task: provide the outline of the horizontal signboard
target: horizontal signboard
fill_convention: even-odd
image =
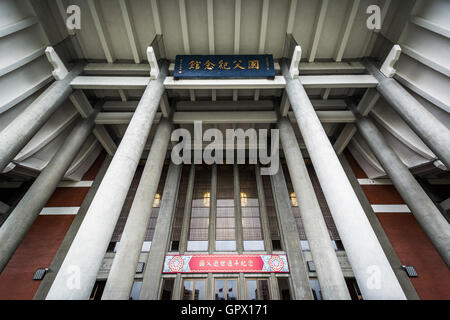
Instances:
[[[175,60],[174,75],[174,79],[217,78],[275,78],[275,73],[274,64],[272,55],[177,55]]]
[[[214,254],[212,255],[166,255],[163,269],[163,273],[241,273],[289,273],[289,268],[286,255],[230,255]]]

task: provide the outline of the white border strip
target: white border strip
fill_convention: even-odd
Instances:
[[[362,185],[392,185],[392,183],[390,179],[375,179],[377,180],[371,179],[358,179],[359,184]]]
[[[391,180],[389,179],[357,179],[360,185],[391,185],[393,184]],[[432,185],[450,185],[450,179],[427,179],[427,182]]]
[[[41,211],[39,215],[75,215],[77,214],[80,207],[44,207]]]
[[[93,183],[93,181],[61,181],[58,185],[58,187],[91,187]]]
[[[406,204],[395,204],[393,205],[371,205],[371,206],[375,213],[412,213]]]

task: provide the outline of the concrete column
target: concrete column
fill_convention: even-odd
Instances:
[[[237,282],[238,288],[238,295],[237,299],[240,300],[246,300],[248,299],[246,295],[246,278],[244,277],[244,273],[239,273],[238,278],[238,284]]]
[[[4,223],[0,229],[0,271],[1,273],[20,244],[42,209],[45,205],[53,193],[82,146],[91,133],[94,126],[94,122],[97,112],[93,112],[89,118],[85,120],[79,119],[79,123],[75,126],[53,158],[43,170]]]
[[[213,163],[212,167],[211,176],[210,204],[209,223],[208,238],[208,250],[209,254],[213,254],[215,250],[216,232],[216,226],[217,204],[216,194],[217,190],[217,165]]]
[[[41,283],[33,299],[36,300],[44,300],[47,295],[50,288],[60,267],[63,262],[73,240],[76,235],[81,224],[85,216],[103,178],[112,159],[112,156],[107,155],[99,171],[96,176],[94,181],[83,201],[71,225],[57,251],[49,267],[49,269]]]
[[[149,134],[154,117],[164,90],[163,82],[167,73],[167,62],[159,74],[158,79],[150,81],[137,107],[119,146],[81,226],[72,244],[49,292],[46,299],[79,300],[88,299],[95,283],[97,274],[100,267],[119,216],[133,177]]]
[[[284,248],[287,254],[292,282],[292,298],[296,300],[312,300],[313,297],[309,282],[309,277],[302,251],[295,219],[292,210],[289,199],[289,196],[282,168],[279,168],[277,174],[271,176],[272,191],[274,196],[274,201],[277,211]]]
[[[422,139],[426,144],[446,166],[450,171],[450,130],[429,111],[419,102],[400,84],[392,78],[386,78],[373,64],[369,63],[365,65],[369,71],[376,77],[379,82],[377,90],[408,124]]]
[[[364,118],[356,112],[354,112],[357,120],[356,124],[359,131],[365,139],[369,146],[388,174],[394,185],[433,244],[449,268],[450,266],[450,226],[439,210],[418,183],[408,169],[389,146],[381,133],[372,121],[368,118]]]
[[[233,177],[234,191],[235,223],[236,245],[236,251],[240,254],[242,254],[244,250],[243,241],[243,227],[242,223],[241,204],[240,193],[239,172],[239,168],[237,164],[233,164]]]
[[[206,300],[215,300],[215,290],[214,292],[215,284],[215,280],[212,273],[208,273],[207,282],[207,288],[206,293],[207,293],[205,301]]]
[[[317,175],[337,228],[364,299],[405,299],[405,296],[386,257],[355,193],[319,120],[306,92],[298,79],[291,78],[285,64],[282,71],[286,79],[286,90],[303,138]]]
[[[152,209],[152,199],[154,199],[160,179],[169,142],[172,126],[170,120],[164,118],[159,125],[154,137],[150,152],[145,165],[124,229],[119,246],[113,261],[102,297],[103,300],[128,300],[133,284],[136,272],[136,266],[138,262],[142,245],[144,241]]]
[[[369,222],[371,225],[395,274],[405,295],[408,300],[420,300],[414,287],[411,282],[409,277],[402,266],[403,265],[399,259],[386,234],[372,207],[356,177],[354,172],[344,154],[340,154],[339,159],[344,170],[365,212]]]
[[[182,165],[176,165],[171,162],[167,175],[162,198],[161,205],[155,229],[154,236],[146,264],[140,296],[140,300],[159,300],[159,285],[164,262],[165,255],[167,250],[170,239],[170,233],[169,231],[171,227],[175,210],[179,184],[182,170]]]
[[[301,152],[294,131],[290,122],[287,118],[282,118],[279,123],[280,134],[281,142],[292,182],[299,203],[299,207],[305,231],[311,251],[314,263],[316,268],[322,294],[324,300],[351,300],[340,265],[330,239],[329,233],[321,210]]]
[[[181,300],[182,284],[183,280],[180,273],[178,273],[174,279],[174,285],[171,300]]]
[[[262,178],[260,173],[260,169],[259,165],[255,165],[256,186],[257,188],[259,202],[260,208],[260,215],[263,233],[264,247],[267,253],[271,254],[273,250],[269,225],[269,221],[266,208],[264,189]]]
[[[187,247],[189,234],[191,214],[193,193],[195,178],[195,164],[191,164],[190,167],[188,184],[187,186],[185,202],[183,219],[180,237],[179,248],[179,254],[183,254],[187,251]]]
[[[271,300],[280,300],[280,298],[278,282],[277,278],[274,273],[271,273],[269,279],[269,283],[271,296]]]
[[[75,66],[67,76],[63,80],[55,81],[31,104],[5,128],[0,133],[0,173],[7,166],[49,118],[53,113],[69,96],[73,91],[70,85],[71,81],[82,72],[84,66],[80,64]]]

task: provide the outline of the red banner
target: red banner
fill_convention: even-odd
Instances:
[[[247,273],[261,273],[265,272],[278,273],[288,273],[289,269],[286,255],[225,255],[218,254],[214,255],[167,255],[164,264],[163,273],[238,273],[242,272]]]

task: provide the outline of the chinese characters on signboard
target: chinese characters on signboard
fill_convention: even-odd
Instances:
[[[177,55],[175,60],[174,79],[214,78],[275,78],[275,72],[273,60],[273,55]]]
[[[289,269],[286,255],[223,255],[218,254],[214,255],[193,255],[189,256],[185,255],[167,255],[164,262],[163,273],[232,273],[245,272],[249,273],[260,272],[287,273]]]

